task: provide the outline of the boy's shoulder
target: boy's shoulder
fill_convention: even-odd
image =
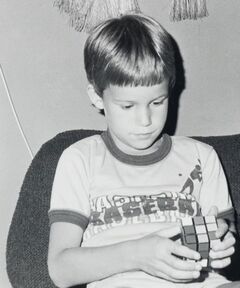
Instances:
[[[171,136],[173,149],[174,148],[179,149],[183,149],[186,151],[190,151],[193,149],[203,153],[207,153],[207,154],[213,151],[214,149],[211,145],[204,143],[198,140],[194,139],[190,137],[184,136]]]
[[[97,151],[104,148],[103,141],[101,135],[96,134],[85,138],[83,138],[72,144],[63,151],[63,155],[69,155],[69,156],[78,154],[84,156],[82,157],[87,157],[95,151]]]
[[[102,146],[103,143],[101,135],[97,134],[87,137],[83,138],[72,144],[66,149],[72,150],[76,149],[78,150],[82,150],[91,149],[98,146]]]

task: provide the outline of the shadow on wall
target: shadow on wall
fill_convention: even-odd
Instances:
[[[183,64],[183,61],[178,45],[175,40],[171,36],[173,48],[175,53],[176,69],[176,81],[174,86],[170,93],[168,110],[168,114],[166,123],[163,132],[168,134],[170,135],[174,135],[177,127],[178,115],[179,103],[180,97],[182,93],[185,88],[185,72]]]

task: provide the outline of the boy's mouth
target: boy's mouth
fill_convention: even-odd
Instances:
[[[150,135],[154,133],[156,131],[138,131],[140,132],[136,132],[133,134],[138,135]]]
[[[153,133],[154,132],[148,132],[146,133],[139,133],[133,134],[137,137],[140,138],[146,138],[150,137]]]

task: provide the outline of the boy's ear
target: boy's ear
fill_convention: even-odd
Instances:
[[[87,88],[87,92],[90,99],[90,100],[95,107],[101,110],[103,110],[104,109],[103,100],[96,92],[93,86],[94,85],[89,84]]]

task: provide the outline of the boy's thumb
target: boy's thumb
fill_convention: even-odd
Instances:
[[[217,206],[212,206],[208,212],[207,215],[209,215],[217,217],[218,213],[218,209]]]

